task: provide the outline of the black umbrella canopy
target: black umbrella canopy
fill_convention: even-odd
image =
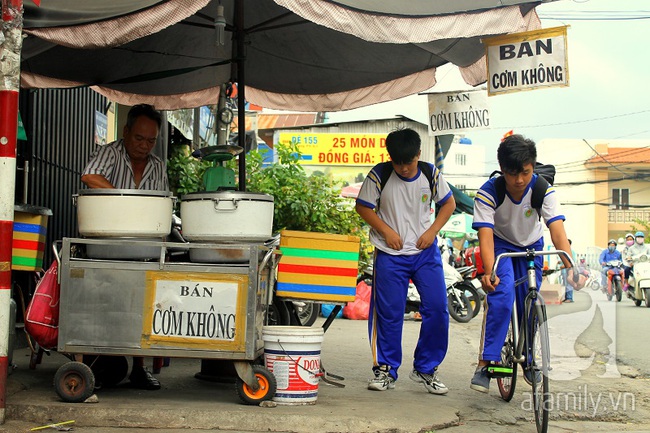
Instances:
[[[80,2],[76,0],[42,0],[40,8],[29,3],[25,4],[24,29],[28,35],[23,44],[21,75],[23,87],[48,87],[91,86],[112,100],[129,105],[148,101],[160,109],[187,108],[218,103],[219,85],[229,81],[245,85],[246,99],[263,107],[307,111],[338,111],[395,99],[430,89],[435,85],[435,68],[449,62],[459,66],[466,82],[476,86],[485,81],[484,47],[480,37],[535,29],[541,27],[534,8],[539,2],[514,0],[495,2],[491,0],[411,0],[405,3],[383,0],[220,0],[114,0],[110,2]],[[224,45],[217,44],[216,18],[219,4],[223,5],[226,28]]]

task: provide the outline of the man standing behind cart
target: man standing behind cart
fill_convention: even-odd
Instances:
[[[157,141],[162,121],[161,114],[150,105],[141,104],[132,107],[128,113],[122,139],[100,147],[92,156],[81,177],[81,181],[90,188],[107,188],[152,190],[169,191],[165,164],[162,160],[151,153]],[[134,357],[132,371],[128,378],[134,387],[147,390],[157,390],[161,387],[160,383],[144,366],[144,357]]]

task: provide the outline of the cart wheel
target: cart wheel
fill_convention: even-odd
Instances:
[[[91,355],[84,355],[83,359],[83,363],[89,366],[94,374],[96,387],[114,387],[126,378],[129,366],[127,358],[123,356]]]
[[[265,367],[258,365],[252,365],[253,373],[259,385],[259,389],[256,391],[252,390],[239,376],[236,381],[236,386],[237,392],[240,398],[245,404],[254,405],[266,400],[270,400],[275,394],[277,389],[277,384],[276,379],[272,373]]]
[[[93,394],[95,383],[95,379],[92,370],[86,365],[80,362],[73,361],[65,364],[58,369],[54,378],[54,384],[57,394],[66,402],[70,402],[74,403],[83,402]]]

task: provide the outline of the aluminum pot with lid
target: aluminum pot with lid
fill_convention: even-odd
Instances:
[[[194,241],[221,242],[264,242],[272,236],[274,201],[272,195],[239,191],[222,191],[207,193],[196,193],[183,195],[181,199],[181,215],[183,231],[183,235],[187,240]]]
[[[77,216],[80,235],[87,237],[119,237],[142,238],[161,238],[170,234],[173,205],[175,200],[171,192],[147,190],[115,189],[90,189],[80,191],[78,195],[73,196],[77,209]]]

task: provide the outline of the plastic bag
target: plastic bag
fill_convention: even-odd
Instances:
[[[43,348],[55,348],[57,345],[58,335],[60,286],[57,280],[58,268],[58,264],[55,260],[50,267],[37,284],[33,297],[27,309],[24,322],[26,332]]]
[[[322,304],[321,307],[321,315],[324,317],[329,317],[335,307],[335,305],[329,304]],[[337,313],[336,318],[340,318],[343,317],[343,314],[342,309]]]
[[[371,291],[371,287],[364,281],[360,281],[356,289],[355,301],[349,302],[347,304],[343,309],[343,317],[353,320],[367,320],[369,316],[369,311]]]

